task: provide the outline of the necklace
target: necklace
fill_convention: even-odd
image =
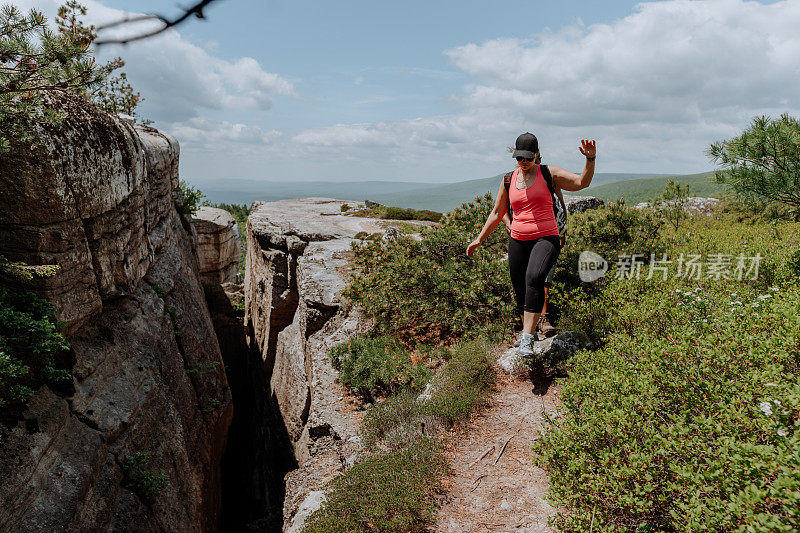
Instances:
[[[529,179],[525,176],[521,169],[518,173],[515,186],[517,190],[522,190],[526,189],[532,185],[536,177],[536,173],[534,172],[533,176]],[[522,177],[522,182],[524,187],[520,188],[519,186],[520,182],[520,177]]]

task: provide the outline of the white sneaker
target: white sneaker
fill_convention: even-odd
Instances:
[[[520,342],[518,350],[518,355],[525,357],[534,355],[533,347],[533,343],[537,338],[532,334],[525,333],[523,332],[520,336]]]
[[[519,336],[513,344],[514,347],[519,347],[523,332],[520,332]]]

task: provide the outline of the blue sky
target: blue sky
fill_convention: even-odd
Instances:
[[[273,180],[394,180],[448,182],[492,176],[512,166],[505,149],[519,133],[530,130],[539,136],[545,162],[578,171],[583,163],[576,147],[583,136],[598,139],[598,172],[692,172],[711,169],[703,150],[713,141],[737,134],[755,114],[798,113],[800,1],[746,2],[739,0],[674,0],[658,2],[368,2],[364,1],[312,2],[217,0],[207,11],[207,20],[192,20],[160,38],[99,50],[100,57],[123,56],[130,81],[146,96],[140,113],[182,143],[181,172],[189,180],[205,181],[238,178]],[[162,1],[87,0],[90,21],[97,23],[119,17],[122,11],[176,13]],[[58,0],[16,0],[20,7],[34,6],[52,15]]]

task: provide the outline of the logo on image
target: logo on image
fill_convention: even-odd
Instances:
[[[609,264],[603,257],[596,253],[589,251],[582,251],[579,257],[578,264],[579,277],[584,282],[593,282],[604,276],[609,269]]]

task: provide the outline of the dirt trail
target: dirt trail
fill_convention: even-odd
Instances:
[[[471,420],[468,425],[451,439],[448,455],[454,474],[445,480],[446,494],[434,530],[441,533],[484,532],[509,532],[530,533],[555,531],[547,525],[547,519],[557,511],[544,499],[549,486],[547,475],[542,469],[533,465],[531,445],[538,439],[543,425],[543,411],[553,416],[558,403],[559,387],[548,380],[534,382],[498,372],[496,392],[492,395],[490,405]]]

